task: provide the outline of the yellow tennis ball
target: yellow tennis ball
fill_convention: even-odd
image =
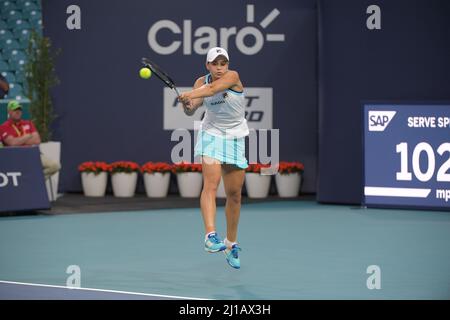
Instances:
[[[146,79],[150,78],[152,73],[150,69],[146,67],[144,67],[140,69],[139,74],[141,78]]]

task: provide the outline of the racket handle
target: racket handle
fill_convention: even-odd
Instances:
[[[184,112],[187,116],[191,116],[195,113],[196,109],[189,109],[185,107],[184,108]]]
[[[193,109],[187,107],[187,105],[183,103],[183,109],[185,114],[189,116],[191,116],[195,113],[196,109],[195,108],[191,108]]]

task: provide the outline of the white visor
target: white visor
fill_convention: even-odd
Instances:
[[[225,57],[229,62],[229,58],[228,54],[226,50],[220,47],[216,47],[212,48],[208,51],[206,61],[209,62],[213,62],[217,57],[221,55]]]

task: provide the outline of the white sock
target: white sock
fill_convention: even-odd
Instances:
[[[208,233],[205,235],[205,241],[208,239],[209,235],[217,233],[215,232],[217,231],[213,231]]]
[[[230,248],[235,244],[237,244],[237,242],[230,242],[226,237],[224,240],[224,244],[229,248]]]

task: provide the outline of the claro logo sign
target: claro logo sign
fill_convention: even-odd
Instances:
[[[276,34],[266,33],[266,30],[273,21],[280,15],[280,11],[276,7],[259,22],[259,27],[251,25],[238,29],[236,26],[216,28],[209,26],[201,26],[193,30],[192,24],[192,20],[183,20],[182,26],[171,20],[159,20],[151,26],[148,32],[148,42],[152,50],[161,55],[169,55],[174,53],[178,50],[182,50],[184,55],[191,55],[193,52],[200,55],[205,55],[210,47],[219,46],[228,49],[229,41],[234,41],[237,48],[240,52],[246,55],[254,55],[261,51],[266,42],[284,42],[285,38],[285,34]],[[247,5],[246,16],[246,21],[249,25],[255,23],[255,5]],[[162,42],[158,41],[161,32],[165,35],[169,35],[170,40]]]

